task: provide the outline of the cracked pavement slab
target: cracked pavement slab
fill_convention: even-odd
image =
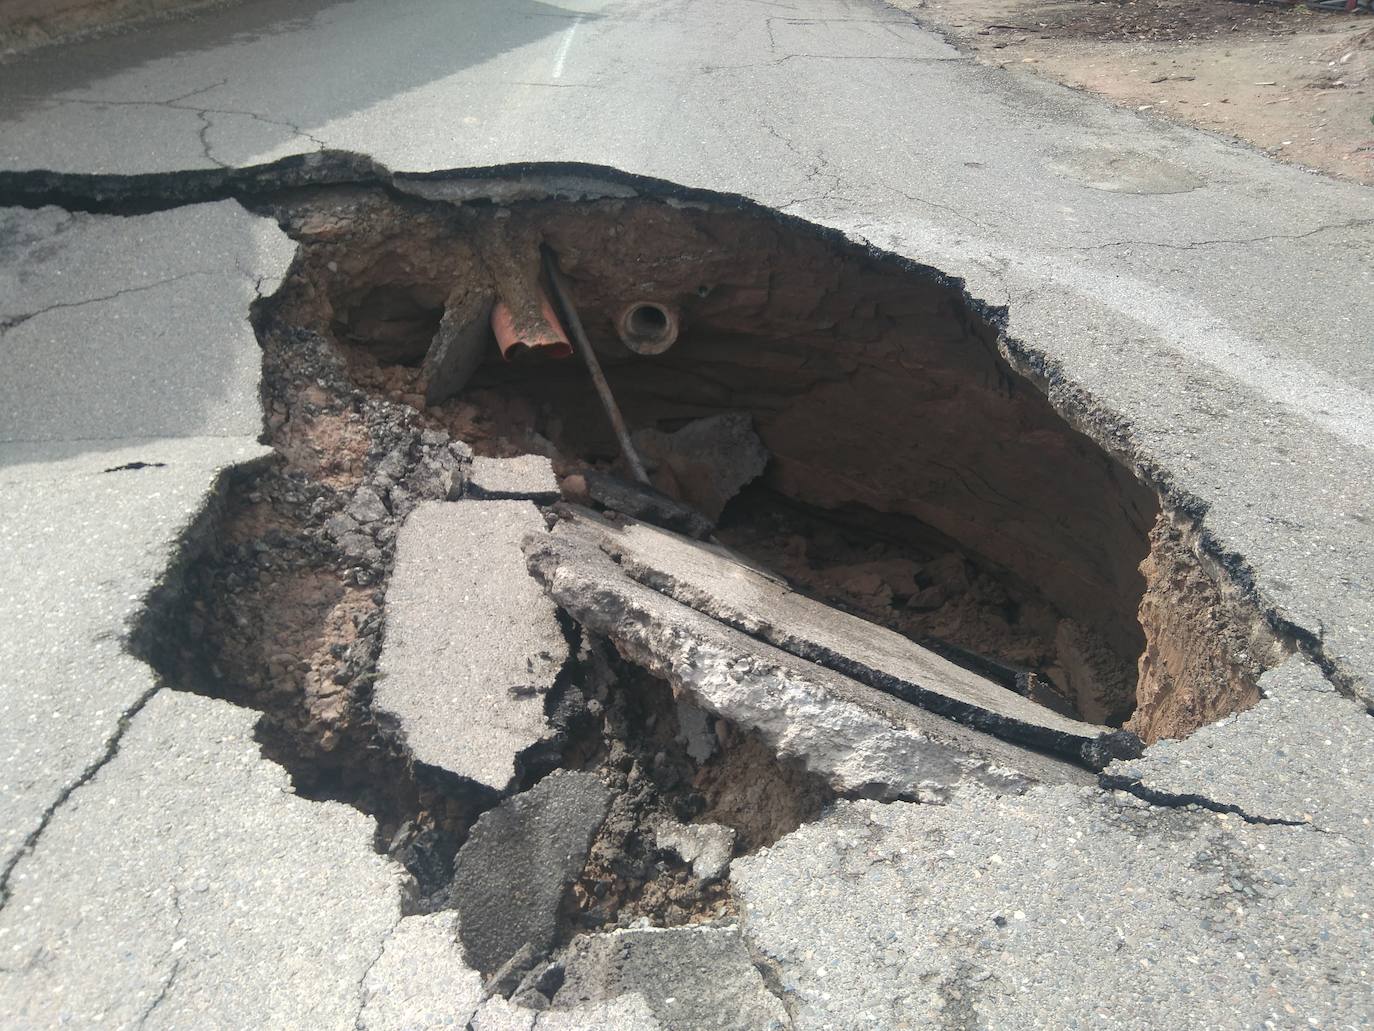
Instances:
[[[1020,797],[962,797],[947,806],[843,802],[830,815],[753,856],[736,859],[732,873],[744,904],[744,927],[752,944],[777,965],[796,1028],[1011,1027],[1357,1027],[1367,1023],[1374,928],[1367,906],[1371,859],[1367,847],[1309,829],[1252,825],[1233,815],[1152,807],[1137,799],[1090,789],[1042,788]]]
[[[125,654],[123,640],[147,593],[164,577],[178,537],[208,505],[223,470],[267,453],[255,442],[262,423],[257,394],[260,357],[247,312],[260,287],[270,290],[285,270],[292,248],[275,226],[228,202],[133,218],[71,214],[52,208],[0,211],[0,476],[5,513],[0,561],[6,573],[0,608],[8,631],[0,648],[4,671],[0,692],[4,869],[8,871],[62,797],[106,759],[127,720],[155,688],[146,666]]]
[[[530,501],[469,501],[422,503],[407,519],[398,537],[396,569],[388,591],[385,635],[375,694],[376,710],[395,720],[413,758],[502,794],[511,789],[520,773],[522,755],[554,733],[545,718],[545,700],[569,655],[554,607],[525,570],[521,541],[528,534],[545,532],[543,517]]]
[[[131,723],[116,755],[57,812],[37,849],[16,868],[11,896],[0,915],[0,1004],[11,1027],[354,1027],[364,977],[401,912],[399,870],[372,849],[372,820],[345,805],[304,800],[290,791],[285,771],[262,756],[253,735],[256,715],[225,703],[161,690]]]

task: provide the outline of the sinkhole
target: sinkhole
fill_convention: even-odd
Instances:
[[[551,733],[516,757],[513,782],[498,791],[416,758],[395,721],[373,704],[398,539],[418,503],[473,494],[453,455],[548,458],[557,489],[541,506],[548,522],[566,521],[569,505],[614,509],[593,485],[635,478],[547,272],[553,260],[654,491],[710,540],[798,595],[885,628],[1072,720],[1128,729],[1146,741],[1183,735],[1258,700],[1257,679],[1286,649],[1207,545],[1192,515],[1168,507],[1146,477],[1052,405],[1041,373],[1001,333],[1001,313],[973,302],[949,276],[740,200],[638,183],[580,184],[570,199],[520,182],[462,182],[447,201],[440,180],[427,199],[377,187],[311,187],[248,199],[300,245],[277,294],[256,305],[269,459],[233,471],[132,640],[168,682],[260,709],[259,739],[306,797],[344,800],[378,817],[376,846],[411,873],[413,910],[464,909],[463,855],[483,815],[558,782],[552,773],[593,774],[612,798],[558,901],[558,942],[645,919],[664,927],[736,917],[727,872],[702,876],[692,860],[663,845],[663,827],[718,827],[735,855],[767,845],[817,815],[844,790],[755,729],[688,703],[677,685],[561,610],[569,660],[539,703]],[[481,963],[491,976],[506,952]]]

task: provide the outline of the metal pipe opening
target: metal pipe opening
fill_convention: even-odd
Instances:
[[[663,353],[675,343],[679,329],[679,317],[672,307],[652,301],[637,301],[625,307],[617,321],[617,329],[621,340],[630,350],[642,355],[653,355]]]

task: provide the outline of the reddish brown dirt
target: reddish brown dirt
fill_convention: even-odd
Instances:
[[[1130,108],[1237,137],[1279,158],[1366,184],[1374,181],[1374,17],[1310,12],[1305,7],[1208,0],[894,0],[925,23],[944,32],[988,63],[1025,69],[1097,93]]]

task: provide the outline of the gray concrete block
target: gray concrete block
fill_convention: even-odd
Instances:
[[[468,962],[489,976],[526,945],[543,954],[555,944],[557,913],[565,891],[581,871],[591,843],[610,809],[611,791],[593,774],[558,771],[543,779],[530,790],[510,798],[478,819],[455,861],[453,896],[460,916],[460,935]]]
[[[477,457],[473,459],[468,488],[473,497],[492,500],[509,499],[522,499],[540,503],[551,503],[559,498],[560,491],[550,460],[542,455],[529,454],[510,458]]]
[[[503,793],[513,783],[521,753],[543,741],[551,732],[544,715],[544,699],[569,655],[553,606],[526,571],[520,544],[525,535],[545,533],[544,521],[533,504],[523,501],[463,501],[422,503],[407,519],[398,537],[396,564],[387,594],[385,634],[373,704],[375,711],[394,719],[415,759]]]

